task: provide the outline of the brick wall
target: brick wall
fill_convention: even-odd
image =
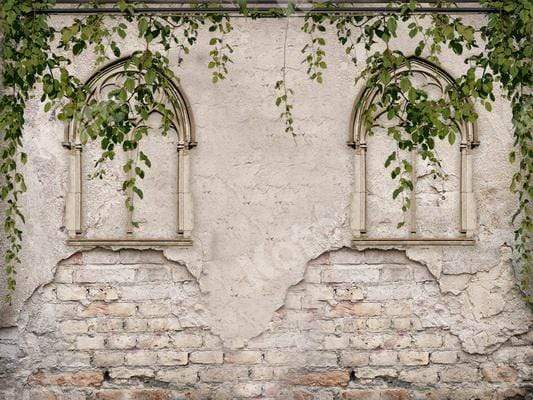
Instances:
[[[533,390],[531,333],[513,337],[490,354],[469,354],[463,351],[460,341],[449,324],[449,312],[442,306],[439,285],[424,266],[410,260],[399,251],[345,251],[325,254],[308,265],[304,279],[289,290],[283,306],[275,313],[267,330],[238,349],[225,348],[220,339],[209,330],[198,283],[184,266],[168,261],[158,252],[121,251],[117,252],[99,250],[75,255],[58,265],[54,282],[40,289],[31,299],[19,330],[5,330],[0,336],[4,368],[0,373],[0,400],[63,400],[290,399],[358,399],[363,400],[446,399],[450,400],[529,399]]]

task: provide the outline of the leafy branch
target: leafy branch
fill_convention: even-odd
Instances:
[[[280,115],[281,119],[285,122],[285,132],[290,134],[294,137],[296,134],[294,128],[294,119],[292,113],[293,106],[290,99],[294,94],[293,90],[287,87],[287,44],[289,25],[289,16],[287,16],[284,34],[283,53],[283,65],[281,69],[282,75],[282,79],[277,81],[275,84],[275,88],[277,93],[277,97],[275,102],[276,106],[281,107],[283,111]]]

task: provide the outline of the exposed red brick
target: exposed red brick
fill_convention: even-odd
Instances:
[[[32,375],[29,379],[30,384],[43,386],[48,385],[71,386],[85,387],[86,386],[100,386],[103,380],[103,374],[99,371],[80,371],[82,372],[66,373],[53,373],[39,372]]]
[[[293,373],[286,380],[291,384],[305,386],[334,387],[339,386],[347,386],[349,381],[349,372],[344,370],[338,370],[334,371],[314,372]]]

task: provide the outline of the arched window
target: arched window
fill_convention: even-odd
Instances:
[[[446,143],[436,143],[436,150],[443,163],[443,168],[449,178],[439,184],[435,181],[415,149],[408,156],[413,167],[410,178],[415,189],[409,195],[410,206],[405,217],[405,226],[397,227],[398,220],[402,218],[401,204],[393,200],[391,195],[393,182],[383,166],[387,155],[395,149],[396,143],[383,130],[383,134],[369,135],[365,117],[367,110],[375,104],[379,92],[378,88],[367,86],[356,101],[348,145],[354,148],[355,185],[352,201],[351,225],[354,245],[469,245],[474,243],[473,237],[475,220],[474,200],[472,185],[472,149],[478,145],[477,133],[472,123],[457,123],[461,138],[453,145]],[[434,99],[446,97],[447,87],[457,88],[457,84],[449,74],[439,67],[423,59],[412,57],[402,66],[391,72],[392,80],[408,74],[414,86],[425,89]],[[375,118],[381,118],[378,109]]]
[[[72,122],[65,130],[64,147],[70,151],[70,174],[66,208],[66,224],[69,235],[68,243],[72,245],[145,246],[178,246],[191,244],[192,216],[192,200],[189,187],[189,152],[196,144],[191,115],[186,100],[175,83],[161,74],[168,84],[157,92],[159,102],[165,104],[166,108],[172,111],[171,125],[166,135],[156,134],[161,125],[161,116],[156,109],[149,115],[148,124],[153,132],[140,142],[141,149],[153,162],[151,168],[145,168],[146,177],[138,182],[144,194],[144,200],[136,201],[132,212],[125,205],[126,194],[122,189],[122,183],[132,172],[124,172],[122,167],[127,155],[119,151],[114,160],[106,162],[103,179],[89,177],[100,154],[99,143],[90,141],[84,144],[80,136],[80,127],[77,122]],[[140,72],[129,69],[128,59],[123,59],[106,67],[93,76],[88,83],[90,91],[87,102],[106,100],[110,91],[124,86],[125,80]]]

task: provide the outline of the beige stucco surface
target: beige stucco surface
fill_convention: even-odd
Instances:
[[[283,305],[289,288],[303,279],[306,263],[324,253],[352,245],[349,219],[353,177],[353,150],[346,146],[353,106],[362,84],[354,86],[354,79],[358,74],[331,32],[327,36],[327,68],[324,85],[316,84],[307,79],[300,51],[307,37],[299,29],[301,19],[291,20],[288,44],[287,85],[295,90],[294,107],[296,139],[286,135],[275,104],[274,82],[280,79],[283,55],[283,21],[234,19],[235,30],[227,37],[235,50],[228,78],[217,85],[212,85],[208,62],[208,33],[201,32],[199,43],[175,70],[193,115],[198,143],[191,156],[191,185],[194,202],[194,246],[187,248],[164,249],[166,259],[184,264],[196,280],[201,291],[200,299],[210,330],[221,338],[227,346],[240,346],[266,329],[275,311]],[[509,222],[516,202],[507,189],[514,169],[508,164],[507,155],[512,146],[512,129],[508,102],[498,99],[491,114],[480,108],[478,126],[481,145],[474,152],[474,188],[477,218],[476,245],[468,248],[440,247],[426,249],[415,247],[406,249],[407,257],[427,267],[438,283],[442,301],[433,307],[445,309],[442,315],[467,352],[482,353],[529,329],[530,314],[516,290],[510,262],[511,255],[512,229]],[[2,326],[15,326],[20,311],[35,291],[53,280],[57,264],[80,250],[66,245],[65,204],[68,176],[68,154],[61,144],[64,126],[53,114],[46,114],[36,100],[29,104],[24,142],[30,160],[25,168],[28,190],[22,201],[27,222],[24,228],[24,248],[17,276],[18,285],[13,305],[1,305]],[[94,73],[93,57],[89,53],[73,61],[72,69],[83,81]],[[441,65],[455,77],[466,69],[461,58],[444,52]],[[123,45],[124,55],[137,49],[139,44],[130,37]],[[414,47],[406,41],[398,41],[397,46],[408,52]],[[57,26],[70,21],[67,17],[54,17]],[[177,53],[171,50],[170,57],[176,66]],[[364,60],[365,52],[359,48],[359,60]],[[368,176],[381,182],[381,176]]]

